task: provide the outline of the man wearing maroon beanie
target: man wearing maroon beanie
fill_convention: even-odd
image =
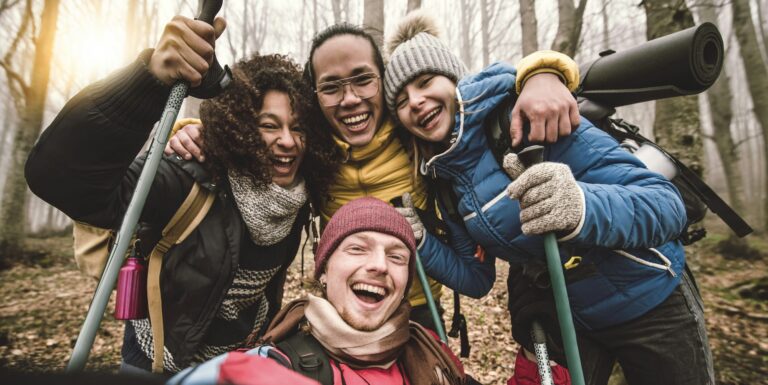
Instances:
[[[294,373],[286,371],[285,367],[326,384],[353,384],[357,383],[382,384],[465,384],[467,378],[459,361],[431,332],[409,321],[410,306],[405,296],[415,273],[416,244],[410,223],[392,207],[379,199],[367,197],[354,200],[341,207],[329,221],[323,233],[316,253],[314,278],[320,283],[319,293],[291,302],[278,313],[262,338],[257,341],[257,347],[246,353],[230,353],[223,359],[213,359],[190,373],[181,372],[171,384],[205,384],[210,376],[211,383],[252,384],[269,383],[277,378],[283,383],[306,383]],[[313,365],[306,365],[308,354],[312,355]]]

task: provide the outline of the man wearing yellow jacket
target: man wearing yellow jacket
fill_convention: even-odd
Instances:
[[[388,202],[407,192],[411,193],[415,207],[425,209],[427,201],[425,187],[418,177],[408,151],[397,134],[395,127],[385,106],[382,79],[384,71],[384,60],[372,37],[357,26],[346,24],[336,24],[318,33],[313,40],[305,74],[315,90],[319,107],[325,118],[325,122],[317,122],[331,134],[338,147],[337,177],[328,190],[328,196],[320,208],[322,224],[326,223],[336,210],[346,203],[360,197],[371,196]],[[527,119],[531,125],[529,140],[555,142],[559,136],[568,135],[579,122],[577,103],[563,83],[578,82],[578,70],[575,63],[567,56],[553,51],[541,51],[528,56],[519,63],[517,89],[521,91],[512,116],[512,137],[515,145],[522,139],[522,120]],[[200,125],[187,125],[170,140],[167,152],[174,151],[185,158],[203,160],[202,151],[195,143],[199,137]],[[433,329],[421,283],[416,281],[409,292],[408,299],[412,306],[411,319]],[[442,285],[430,279],[430,288],[435,299],[439,301]]]

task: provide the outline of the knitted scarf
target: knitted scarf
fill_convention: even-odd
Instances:
[[[307,193],[303,179],[287,190],[273,183],[255,185],[251,178],[238,174],[230,169],[228,176],[236,204],[255,244],[262,246],[273,245],[287,236],[291,229],[299,210],[305,203],[307,199]]]
[[[295,300],[284,307],[275,317],[262,338],[258,339],[257,344],[278,343],[294,333],[305,318],[309,322],[310,332],[326,349],[331,358],[355,368],[368,367],[387,367],[399,359],[403,365],[407,377],[412,385],[457,385],[464,384],[465,377],[459,365],[432,334],[418,324],[408,321],[411,306],[404,300],[393,315],[379,329],[368,332],[356,330],[343,321],[333,306],[325,300],[310,295],[309,298]]]

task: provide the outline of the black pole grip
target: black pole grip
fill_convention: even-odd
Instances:
[[[198,15],[197,20],[204,21],[212,26],[213,22],[216,15],[220,10],[223,4],[223,0],[200,0],[198,10]]]
[[[200,85],[189,90],[189,95],[201,99],[207,99],[217,96],[231,81],[232,77],[230,69],[226,65],[223,69],[215,55],[213,61]],[[197,19],[212,25],[216,15],[220,10],[223,4],[223,0],[201,0],[199,3],[198,15]]]
[[[544,147],[540,145],[530,145],[522,150],[517,154],[518,158],[525,167],[528,168],[536,164],[540,163],[544,161],[543,154],[544,156]]]

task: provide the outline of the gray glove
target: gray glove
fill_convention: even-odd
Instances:
[[[515,154],[509,154],[504,157],[503,166],[505,170],[515,180],[506,188],[510,198],[519,200],[521,208],[520,217],[523,232],[527,235],[540,234],[551,232],[571,232],[579,226],[584,214],[584,197],[583,192],[574,178],[568,166],[562,163],[546,162],[535,165],[526,170],[522,165]]]
[[[417,244],[419,244],[424,234],[424,226],[421,221],[414,207],[410,193],[405,192],[402,197],[403,205],[405,207],[397,207],[395,208],[400,214],[404,216],[411,226],[414,234],[415,239]]]

